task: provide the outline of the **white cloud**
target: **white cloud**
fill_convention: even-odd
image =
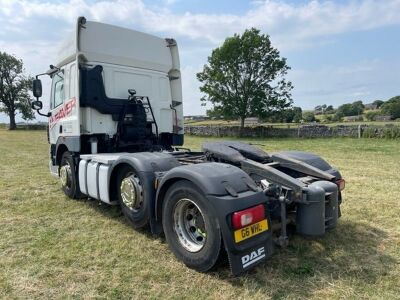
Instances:
[[[108,22],[118,22],[132,26],[138,25],[149,31],[156,32],[166,32],[194,39],[204,39],[213,44],[218,43],[227,36],[235,32],[240,32],[249,27],[254,26],[260,28],[269,33],[284,46],[303,42],[308,39],[351,31],[365,30],[393,24],[400,24],[400,19],[397,15],[400,11],[400,1],[396,0],[376,1],[378,0],[353,1],[348,4],[344,4],[328,1],[313,1],[298,5],[277,1],[258,2],[254,7],[242,15],[226,14],[196,14],[188,12],[181,14],[175,14],[167,8],[149,8],[140,0],[101,1],[90,4],[82,0],[72,0],[65,2],[12,1],[0,0],[0,11],[8,18],[8,22],[15,24],[23,24],[35,17],[41,17],[61,19],[72,24],[77,16],[84,15],[91,19]]]
[[[368,30],[385,26],[400,24],[400,0],[356,0],[346,3],[331,1],[314,1],[297,3],[271,0],[253,2],[251,8],[242,14],[211,14],[186,12],[180,14],[172,12],[169,6],[177,0],[165,0],[163,7],[146,6],[141,0],[120,0],[112,1],[104,0],[93,2],[82,0],[70,0],[65,2],[51,1],[20,1],[0,0],[0,49],[14,53],[25,60],[28,71],[35,73],[45,69],[50,62],[54,49],[54,44],[64,37],[67,30],[71,29],[77,17],[83,15],[90,19],[137,29],[163,36],[169,36],[177,38],[180,45],[184,77],[183,82],[184,99],[191,103],[185,105],[185,114],[205,111],[200,107],[198,87],[195,73],[200,70],[211,50],[218,45],[228,36],[253,26],[259,28],[264,32],[270,34],[273,42],[285,55],[305,47],[314,47],[334,42],[335,35],[350,32]],[[314,74],[308,73],[309,78],[308,83],[302,78],[295,82],[296,89],[302,90],[301,84],[312,84]],[[333,81],[340,82],[340,73],[355,72],[344,68],[336,72]],[[296,72],[291,76],[296,78]]]

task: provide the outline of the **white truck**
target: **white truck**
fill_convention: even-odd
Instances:
[[[134,228],[150,227],[153,234],[164,233],[169,246],[178,259],[197,271],[209,271],[223,254],[227,253],[232,273],[239,274],[262,262],[271,254],[275,244],[283,246],[288,243],[287,228],[292,225],[298,234],[318,236],[335,227],[340,214],[341,192],[345,184],[339,172],[318,156],[308,153],[292,151],[269,154],[253,146],[237,142],[214,142],[204,144],[201,153],[178,147],[183,145],[183,114],[180,66],[177,44],[174,39],[164,39],[132,30],[90,21],[80,16],[73,32],[60,49],[57,61],[46,73],[37,75],[33,83],[33,94],[37,99],[31,105],[39,114],[49,117],[48,135],[50,146],[50,172],[60,178],[63,191],[70,198],[90,197],[112,205],[120,205],[123,213]],[[42,94],[42,86],[39,76],[48,75],[52,78],[49,112],[45,114],[39,111],[44,107],[39,98]]]

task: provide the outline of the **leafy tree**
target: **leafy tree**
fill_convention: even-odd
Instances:
[[[219,109],[215,108],[214,109],[210,109],[206,110],[206,115],[211,118],[214,119],[222,119],[222,113]]]
[[[291,107],[293,108],[289,108],[283,111],[284,119],[284,120],[286,123],[290,123],[295,122],[293,123],[298,123],[301,121],[302,117],[302,109],[299,107]]]
[[[376,108],[380,108],[385,102],[381,100],[375,100],[373,103],[373,105],[377,106],[376,107]]]
[[[400,96],[396,96],[391,98],[387,101],[381,106],[381,111],[385,114],[391,115],[393,119],[395,119],[400,118]]]
[[[307,122],[312,122],[316,121],[316,119],[314,113],[310,111],[307,111],[303,113],[303,117],[302,115],[304,121]]]
[[[330,114],[335,112],[335,110],[332,105],[328,105],[330,106],[327,106],[325,112],[326,114]]]
[[[351,108],[352,108],[353,115],[361,115],[363,112],[365,107],[362,101],[356,101],[351,104]]]
[[[344,104],[338,107],[338,108],[336,111],[336,118],[341,118],[345,116],[351,116],[360,115],[362,114],[364,110],[364,106],[362,102],[363,101],[356,101],[356,102]]]
[[[5,52],[0,52],[0,112],[4,112],[9,116],[10,124],[10,130],[16,129],[15,115],[20,112],[24,120],[32,119],[34,118],[34,114],[30,106],[30,102],[31,98],[29,94],[31,87],[32,79],[24,75],[23,61],[16,58],[16,57]]]
[[[202,71],[197,74],[197,78],[202,84],[200,91],[206,94],[200,101],[209,101],[214,105],[214,109],[220,110],[225,118],[240,118],[243,129],[245,118],[253,116],[263,118],[267,116],[269,112],[282,110],[290,106],[292,102],[291,97],[292,84],[284,78],[290,68],[286,65],[286,58],[281,58],[278,50],[272,46],[268,35],[261,34],[258,29],[253,28],[240,35],[236,34],[232,37],[227,38],[219,48],[214,49]]]

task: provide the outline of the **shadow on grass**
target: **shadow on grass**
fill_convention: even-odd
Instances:
[[[285,249],[276,247],[275,252],[265,263],[238,277],[232,276],[228,265],[225,261],[209,274],[221,280],[226,281],[233,286],[242,288],[255,293],[259,292],[266,293],[273,292],[272,297],[276,299],[288,297],[303,298],[310,296],[316,291],[330,284],[334,284],[336,280],[355,281],[359,284],[373,285],[383,276],[387,275],[396,263],[396,259],[384,252],[383,240],[387,238],[387,234],[382,230],[367,224],[356,223],[346,220],[340,219],[337,228],[320,238],[308,238],[294,235],[290,239],[290,245]],[[129,227],[129,223],[125,220],[119,207],[101,204],[96,200],[81,200],[90,208]],[[159,239],[164,243],[164,237],[151,235],[150,230],[145,229],[137,231],[150,239]]]
[[[84,204],[88,207],[92,209],[98,213],[100,213],[107,218],[112,219],[129,228],[138,232],[151,239],[160,238],[160,236],[153,235],[150,231],[149,227],[145,227],[141,229],[135,229],[130,225],[128,220],[124,217],[119,205],[111,205],[107,204],[95,199],[89,198],[78,199]],[[164,242],[164,238],[160,239]]]
[[[354,223],[349,221],[339,220],[338,228],[329,232],[323,237],[312,239],[299,236],[291,236],[290,244],[286,249],[276,248],[274,254],[263,264],[249,272],[244,276],[235,278],[223,272],[224,275],[218,274],[219,278],[226,280],[235,286],[241,286],[254,292],[262,290],[274,290],[272,297],[276,299],[288,297],[304,298],[312,295],[315,291],[335,283],[336,280],[343,280],[362,285],[372,285],[380,280],[383,276],[388,275],[390,271],[396,264],[397,260],[384,252],[383,240],[388,237],[384,231],[366,224]]]

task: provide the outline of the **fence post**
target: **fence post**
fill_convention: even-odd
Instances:
[[[361,124],[359,124],[358,127],[358,137],[360,140],[361,136]]]

